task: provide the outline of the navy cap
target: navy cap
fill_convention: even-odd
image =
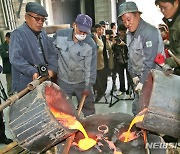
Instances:
[[[106,21],[100,21],[99,24],[102,25],[108,25],[110,24]]]
[[[119,8],[119,13],[118,17],[120,17],[126,13],[135,12],[143,13],[139,11],[137,6],[136,3],[135,3],[131,1],[128,2],[125,2],[120,5]]]
[[[78,27],[80,31],[88,33],[90,32],[92,25],[92,20],[88,15],[80,14],[79,14],[76,19],[75,22],[76,22]]]
[[[44,17],[47,17],[48,16],[47,12],[43,6],[38,3],[34,2],[28,2],[26,5],[26,10],[25,8],[26,12],[31,12],[35,13]]]

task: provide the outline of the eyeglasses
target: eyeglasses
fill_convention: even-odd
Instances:
[[[29,16],[35,19],[37,23],[38,22],[41,20],[43,22],[47,20],[46,18],[42,18],[33,16],[30,14],[26,14]]]
[[[172,8],[168,5],[160,6],[161,5],[158,6],[160,11],[162,12],[167,11]]]

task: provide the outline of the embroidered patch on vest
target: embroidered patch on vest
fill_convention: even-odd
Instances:
[[[152,47],[152,41],[148,41],[147,43],[146,41],[146,47]]]

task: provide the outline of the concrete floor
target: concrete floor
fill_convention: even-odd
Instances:
[[[108,87],[106,91],[106,97],[107,101],[106,103],[105,98],[103,98],[97,103],[95,105],[96,110],[96,114],[105,114],[115,112],[119,112],[126,113],[132,115],[131,111],[132,105],[132,100],[119,100],[111,107],[109,107],[109,103],[112,103],[114,103],[117,99],[114,97],[111,96],[110,94],[110,93],[112,86],[112,79],[110,76],[108,79]],[[8,106],[5,110],[4,108],[4,116],[6,131],[6,136],[9,138],[13,139],[12,134],[11,134],[7,124],[8,116]],[[6,84],[5,75],[1,73],[0,75],[0,79],[6,91]],[[0,144],[0,149],[4,147],[6,145]],[[116,84],[118,88],[119,86],[119,82],[117,79]],[[122,99],[125,97],[125,94],[121,96],[118,97]],[[77,102],[75,98],[74,99],[74,103],[76,104]],[[116,91],[113,91],[114,95],[116,95]],[[0,65],[2,62],[0,58],[0,60]],[[112,97],[112,102],[111,101],[111,97]]]

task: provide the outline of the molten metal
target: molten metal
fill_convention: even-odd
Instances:
[[[78,147],[82,150],[87,150],[94,146],[96,143],[96,141],[88,137],[88,136],[84,128],[81,123],[77,120],[76,121],[76,117],[59,111],[55,105],[51,103],[48,104],[51,111],[54,116],[61,124],[69,129],[75,129],[79,130],[84,134],[85,138],[80,140],[78,144]],[[50,100],[50,99],[53,99],[52,95],[48,95],[45,97],[48,97],[47,99],[49,99],[49,100],[48,103],[49,102],[53,102],[51,101]],[[63,97],[60,96],[62,98],[60,98],[62,101]],[[51,96],[51,97],[49,97],[47,96]]]
[[[124,142],[128,142],[136,138],[137,138],[135,133],[134,132],[130,132],[131,129],[134,124],[142,121],[144,117],[144,115],[140,115],[142,116],[136,116],[132,121],[127,132],[125,132],[118,138],[121,140],[121,142],[125,135],[125,137]]]
[[[123,142],[125,142],[126,136],[128,136],[128,138],[126,142],[129,142],[137,138],[138,136],[137,137],[136,132],[132,132],[128,133],[129,132],[125,132],[123,133],[119,136],[119,140]]]

